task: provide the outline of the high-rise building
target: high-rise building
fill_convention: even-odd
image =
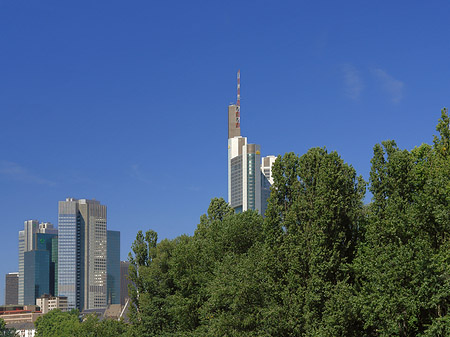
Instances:
[[[116,231],[108,230],[107,233],[107,304],[120,304],[120,293],[121,289],[120,284],[120,232]]]
[[[5,305],[17,305],[18,303],[18,293],[19,273],[17,272],[12,272],[14,273],[10,273],[6,274],[5,279]]]
[[[68,309],[77,308],[81,310],[107,307],[107,208],[98,201],[93,200],[68,198],[59,202],[58,231],[59,229],[58,252],[58,295],[68,297]]]
[[[40,223],[36,220],[28,220],[24,222],[24,230],[19,232],[19,271],[18,294],[18,304],[23,305],[35,305],[35,295],[41,291],[37,290],[41,285],[41,289],[48,289],[47,292],[55,292],[55,269],[57,269],[57,261],[52,260],[52,242],[57,241],[57,235],[58,231],[54,228],[52,224],[47,222]],[[38,286],[33,283],[37,280],[40,282],[47,282],[47,284],[40,283]],[[44,278],[43,274],[44,270],[49,272]],[[25,302],[25,292],[27,292],[27,299]],[[24,282],[27,275],[27,283]],[[31,273],[39,273],[33,275]],[[40,265],[35,265],[36,262]]]
[[[249,144],[246,137],[241,137],[240,111],[240,70],[238,73],[237,100],[236,104],[229,105],[228,110],[228,201],[231,206],[237,212],[243,212],[247,210],[257,210],[259,213],[264,214],[268,197],[267,190],[270,194],[270,186],[267,188],[267,181],[264,174],[261,170],[261,152],[260,145],[256,144]],[[266,160],[266,164],[272,162]],[[270,155],[268,158],[274,157]]]
[[[24,305],[24,253],[27,251],[33,250],[33,245],[34,241],[33,238],[34,234],[39,231],[39,221],[35,220],[28,220],[24,222],[24,230],[19,232],[19,284],[18,297],[19,303],[17,304]]]
[[[128,278],[130,262],[128,261],[120,261],[120,284],[121,288],[120,297],[120,303],[123,307],[125,305],[128,298],[129,298],[128,291],[128,286],[131,282]]]
[[[35,233],[34,238],[34,249],[26,252],[24,252],[24,305],[33,305],[36,303],[36,299],[44,294],[55,295],[55,263],[52,259],[53,240],[57,237],[56,234],[39,233]]]

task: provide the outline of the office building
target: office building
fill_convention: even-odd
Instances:
[[[34,233],[34,240],[35,242],[32,250],[24,252],[24,304],[29,305],[35,305],[36,299],[44,294],[55,294],[55,263],[52,259],[53,240],[57,237],[56,234]]]
[[[128,286],[131,282],[128,278],[130,262],[128,261],[120,261],[120,282],[121,286],[120,299],[120,303],[123,307],[126,303],[126,302],[129,297],[128,292]]]
[[[116,231],[108,230],[107,233],[107,304],[120,304],[120,293],[121,289],[120,284],[120,232]]]
[[[61,296],[51,296],[46,294],[36,299],[36,305],[39,306],[42,313],[45,314],[50,311],[55,309],[59,309],[62,311],[67,311],[68,309],[67,297]]]
[[[107,304],[107,208],[98,201],[93,200],[68,198],[59,202],[58,228],[59,232],[58,249],[58,295],[68,297],[68,309],[76,308],[83,310],[88,309],[105,308]]]
[[[18,294],[18,304],[31,305],[35,303],[35,296],[39,296],[41,290],[36,290],[35,281],[39,281],[39,285],[44,289],[48,289],[47,292],[55,292],[55,269],[57,269],[57,261],[53,258],[52,249],[52,245],[57,239],[58,230],[54,228],[52,224],[47,222],[40,223],[36,220],[28,220],[24,222],[24,230],[19,231],[19,271]],[[48,270],[48,275],[44,277],[43,272]],[[25,291],[27,291],[27,299],[25,302]],[[25,276],[27,276],[27,284],[25,284]],[[44,285],[45,281],[49,284]]]
[[[5,279],[5,305],[17,305],[18,303],[18,291],[19,273],[17,272],[12,272],[14,273],[10,273],[6,274]]]
[[[267,186],[267,180],[261,167],[261,152],[260,145],[256,144],[249,144],[246,137],[241,137],[241,120],[240,97],[240,72],[238,72],[237,103],[229,105],[228,110],[228,201],[230,205],[237,212],[243,212],[247,210],[257,210],[259,213],[264,214],[268,197],[267,190],[270,194],[270,187]],[[264,161],[268,164],[273,163],[270,159]],[[274,156],[269,156],[268,159]]]

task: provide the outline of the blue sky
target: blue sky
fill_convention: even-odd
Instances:
[[[96,199],[108,206],[108,228],[121,231],[121,258],[125,260],[137,231],[153,229],[163,238],[173,238],[184,233],[192,235],[211,198],[227,196],[227,106],[236,98],[236,71],[241,68],[241,127],[250,142],[261,144],[262,155],[306,152],[311,147],[319,146],[336,151],[367,180],[373,145],[387,139],[395,139],[401,148],[410,149],[424,142],[431,143],[441,108],[450,104],[450,33],[448,16],[450,5],[448,1],[230,1],[44,1],[0,0],[0,203],[2,244],[0,248],[0,303],[4,293],[4,274],[18,270],[17,234],[27,218],[57,223],[57,202],[68,197]]]

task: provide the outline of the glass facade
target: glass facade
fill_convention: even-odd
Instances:
[[[247,209],[255,210],[256,208],[256,188],[255,163],[256,155],[254,154],[247,154]]]
[[[53,294],[54,296],[58,296],[58,237],[56,236],[51,239],[51,247],[52,245],[51,254],[51,267],[53,264],[54,268],[54,272],[53,274],[54,276],[54,280],[53,285],[54,283],[54,290]]]
[[[81,257],[83,256],[82,251],[83,244],[82,239],[81,223],[77,205],[74,200],[73,202],[60,202],[59,208],[58,227],[59,232],[58,249],[58,295],[68,297],[68,310],[76,308],[83,309],[83,300],[82,295],[83,285],[81,281],[82,272],[84,268]]]
[[[120,294],[121,288],[120,282],[121,278],[120,261],[120,232],[108,230],[107,233],[107,304],[120,304],[120,300],[121,298]]]
[[[80,310],[100,308],[105,308],[107,304],[107,239],[106,206],[101,205],[99,201],[93,200],[67,198],[66,201],[59,201],[59,215],[58,219],[59,227],[58,256],[58,295],[68,297],[68,309],[76,308]]]
[[[51,259],[53,246],[52,245],[52,240],[57,240],[57,231],[51,223],[45,223],[39,224],[38,220],[28,220],[24,222],[24,230],[19,232],[19,285],[18,290],[19,298],[18,300],[20,305],[34,305],[36,297],[45,294],[55,295],[55,264]],[[46,277],[43,273],[47,273]]]
[[[50,259],[50,252],[47,250],[33,250],[24,253],[24,263],[25,267],[24,272],[24,305],[36,305],[36,298],[40,297],[41,295],[50,293],[50,267],[49,263]]]
[[[19,270],[18,291],[18,304],[23,306],[24,302],[24,262],[25,240],[25,236],[24,231],[19,231]]]

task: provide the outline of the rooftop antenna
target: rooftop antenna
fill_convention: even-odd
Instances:
[[[240,70],[238,70],[237,75],[237,104],[236,104],[239,108],[240,104]]]
[[[238,70],[237,75],[237,94],[236,111],[236,128],[240,128],[240,70]]]

